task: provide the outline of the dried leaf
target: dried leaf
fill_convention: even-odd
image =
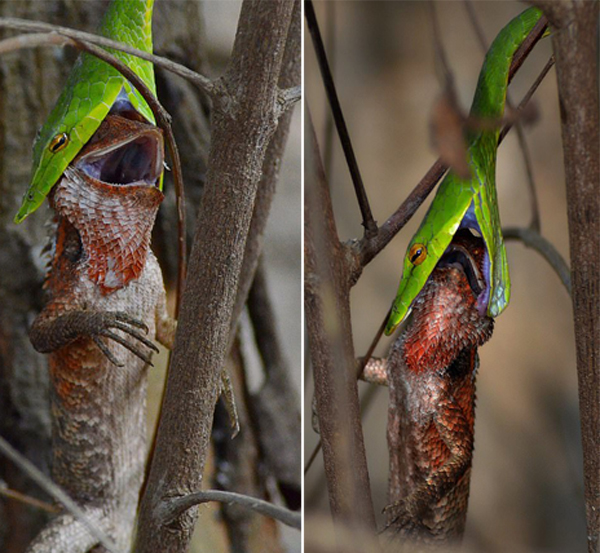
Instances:
[[[467,143],[465,137],[466,119],[458,106],[453,93],[445,92],[436,101],[433,108],[431,120],[431,133],[433,146],[438,152],[443,162],[447,165],[461,178],[466,179],[471,177],[471,171],[468,164],[467,151]]]

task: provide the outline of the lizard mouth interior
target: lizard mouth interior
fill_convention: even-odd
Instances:
[[[450,244],[446,251],[438,263],[441,266],[454,266],[462,269],[466,276],[471,289],[476,299],[485,290],[485,281],[475,259],[466,248],[461,245],[454,244]]]
[[[141,134],[135,138],[87,156],[78,163],[78,168],[91,177],[105,183],[124,186],[131,185],[146,185],[157,186],[163,167],[163,152],[160,141],[160,135],[152,132]]]

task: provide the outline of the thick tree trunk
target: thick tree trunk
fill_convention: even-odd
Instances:
[[[561,116],[569,224],[569,238],[573,289],[572,294],[577,360],[584,467],[588,552],[594,553],[600,550],[600,291],[600,113],[598,66],[599,3],[595,2],[540,2],[554,28],[553,39]]]
[[[228,348],[235,298],[240,280],[245,247],[267,148],[277,127],[277,86],[293,8],[292,0],[268,2],[246,1],[243,5],[232,57],[226,75],[217,83],[218,89],[213,108],[212,141],[206,187],[196,229],[189,267],[189,276],[184,294],[180,319],[158,435],[147,488],[142,500],[136,547],[136,551],[183,551],[187,548],[198,510],[190,510],[172,520],[167,519],[170,504],[176,497],[199,490],[205,465],[219,377]]]

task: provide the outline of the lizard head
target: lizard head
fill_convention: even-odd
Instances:
[[[67,221],[81,242],[82,254],[77,261],[78,267],[105,295],[123,287],[140,276],[144,268],[157,209],[165,197],[159,188],[164,166],[164,153],[162,131],[153,125],[125,118],[119,115],[108,115],[93,136],[68,167],[50,194],[51,205],[61,219]]]
[[[486,248],[482,238],[473,235],[470,231],[461,229],[456,234],[412,305],[412,316],[405,334],[403,350],[406,364],[411,370],[418,372],[425,370],[438,371],[449,365],[463,349],[481,346],[491,336],[494,320],[479,311],[478,302],[486,287],[484,272],[485,268]]]
[[[481,238],[483,261],[481,269],[480,290],[477,300],[477,306],[481,316],[495,317],[507,306],[510,293],[510,283],[506,258],[506,252],[501,233],[499,220],[490,225],[493,216],[498,216],[497,211],[481,215],[485,210],[481,194],[473,194],[470,186],[457,187],[458,183],[451,173],[442,184],[449,182],[448,186],[440,189],[421,225],[409,244],[405,257],[403,271],[398,290],[385,331],[386,335],[392,334],[399,324],[407,318],[418,295],[443,257],[449,252],[459,256],[455,239],[465,231],[473,231]]]

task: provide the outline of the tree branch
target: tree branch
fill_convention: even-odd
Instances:
[[[6,28],[28,32],[55,33],[72,39],[97,45],[106,48],[110,48],[127,53],[151,62],[155,65],[186,79],[192,83],[209,97],[215,92],[213,82],[208,78],[193,71],[182,65],[163,57],[157,56],[122,43],[91,33],[79,31],[69,28],[41,22],[17,18],[0,18],[0,28]]]
[[[200,208],[190,260],[190,276],[186,285],[157,438],[146,490],[142,497],[135,552],[184,551],[189,544],[198,509],[189,509],[167,527],[158,516],[162,504],[183,491],[200,489],[207,455],[220,374],[228,351],[234,303],[240,279],[245,247],[267,148],[277,127],[276,102],[282,60],[294,4],[289,0],[262,2],[247,0],[242,5],[238,29],[228,69],[217,85],[219,89],[213,102],[211,151],[203,201]]]
[[[323,454],[331,511],[336,521],[343,520],[375,530],[375,525],[360,417],[357,382],[355,373],[349,300],[350,286],[345,251],[338,238],[329,193],[312,126],[309,119],[307,131],[310,142],[305,151],[307,172],[305,182],[305,308],[307,329],[315,382],[315,395],[323,448]]]
[[[313,5],[311,0],[305,0],[305,14],[309,31],[310,32],[330,106],[352,179],[363,220],[362,224],[365,229],[365,237],[371,238],[377,235],[377,224],[373,217],[364,185],[358,166],[347,127],[343,115],[327,59]]]
[[[251,225],[245,247],[243,265],[233,313],[230,338],[230,343],[233,342],[239,318],[246,303],[263,247],[263,239],[273,199],[275,195],[279,172],[289,132],[292,115],[292,111],[288,110],[285,114],[279,117],[276,133],[270,141],[263,165],[261,182],[259,184],[255,201]],[[300,58],[301,42],[301,13],[300,0],[296,0],[288,34],[278,85],[279,90],[285,90],[293,88],[301,79],[301,62]]]
[[[326,39],[325,51],[328,52],[328,60],[332,77],[332,79],[335,73],[336,55],[336,6],[335,2],[325,2],[326,14],[325,13],[326,22],[325,41]],[[333,159],[333,141],[334,123],[331,111],[326,109],[324,117],[325,117],[322,145],[323,150],[322,157],[326,176],[330,178]]]
[[[383,335],[385,327],[390,315],[391,309],[390,308],[381,323],[364,357],[360,358],[357,368],[356,378],[361,380],[361,376],[369,360],[372,356],[378,343]],[[319,440],[305,466],[304,473],[305,474],[309,471],[316,457],[322,446],[322,441]],[[360,401],[361,409],[361,417],[365,414],[369,404],[370,404],[370,400],[365,404],[362,397]]]
[[[535,250],[547,261],[557,274],[570,296],[571,294],[571,275],[570,270],[566,262],[552,244],[532,228],[511,227],[503,229],[503,235],[506,240],[518,240],[523,242],[526,246]]]
[[[302,517],[300,512],[295,512],[285,508],[263,500],[249,496],[237,493],[217,490],[207,490],[193,493],[172,499],[168,502],[163,503],[162,508],[162,516],[163,524],[169,524],[179,517],[187,510],[197,505],[208,502],[213,501],[229,504],[235,504],[251,510],[274,519],[288,526],[301,530],[302,524]]]
[[[589,553],[596,553],[600,545],[600,320],[598,314],[600,295],[600,112],[598,63],[598,28],[599,2],[564,2],[538,2],[547,15],[555,30],[552,35],[555,56],[561,120],[567,196],[571,266],[573,291],[572,295],[584,464],[584,481]]]

